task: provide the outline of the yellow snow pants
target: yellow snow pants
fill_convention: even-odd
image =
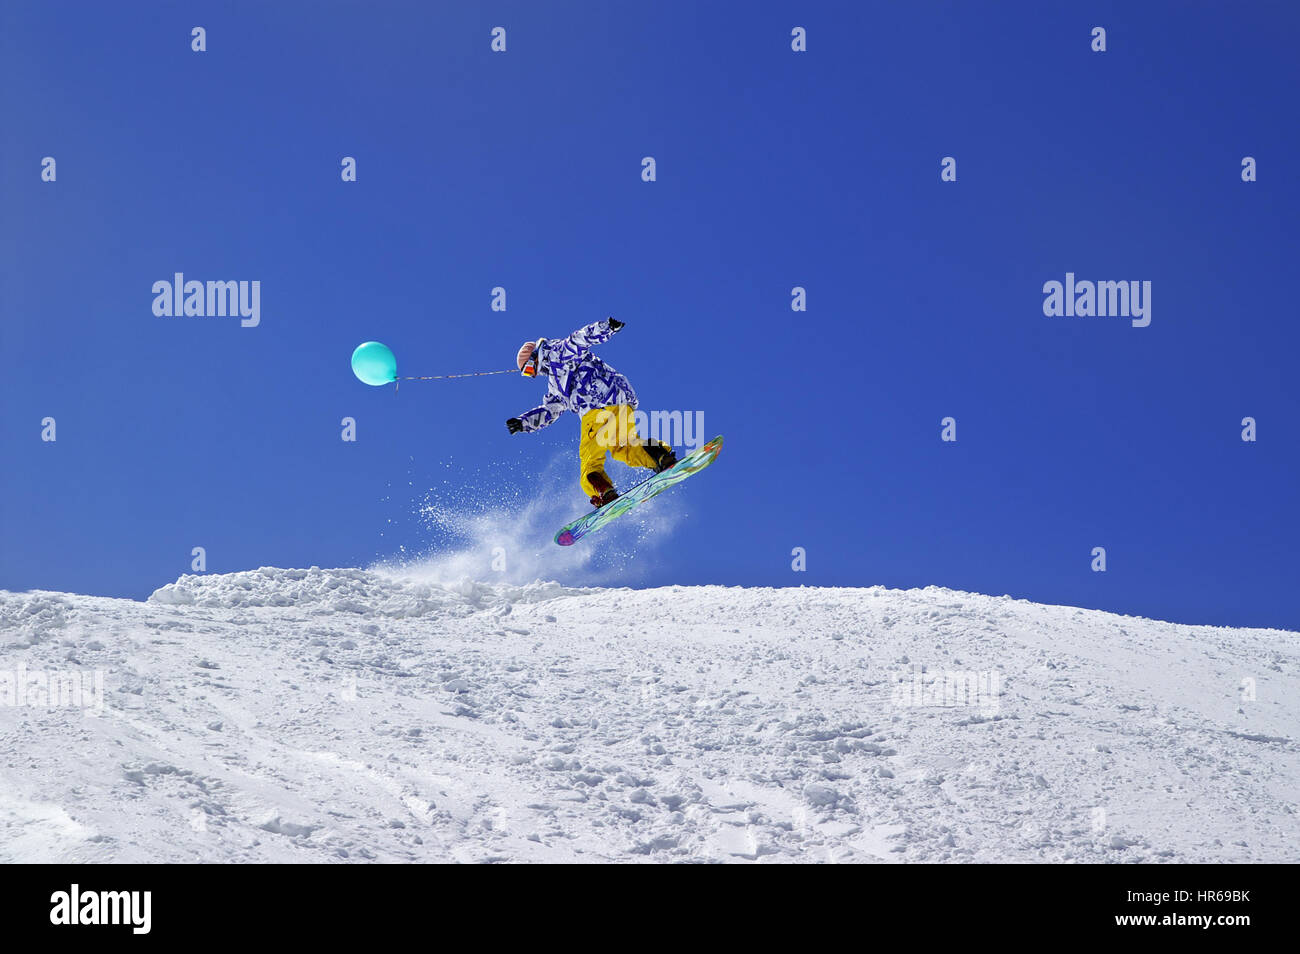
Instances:
[[[636,433],[633,408],[625,404],[586,411],[581,418],[581,436],[579,454],[581,464],[580,481],[583,493],[589,497],[597,492],[589,480],[589,475],[598,474],[608,480],[604,470],[606,452],[629,466],[654,468],[657,462],[644,448],[648,442]]]

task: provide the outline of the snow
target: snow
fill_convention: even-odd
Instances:
[[[671,861],[776,862],[1294,862],[1300,860],[1300,683],[1296,632],[1183,625],[941,589],[676,587],[636,589],[431,579],[410,571],[310,568],[182,577],[141,602],[50,592],[0,593],[0,861],[52,862]],[[80,705],[55,691],[70,674],[80,677]]]

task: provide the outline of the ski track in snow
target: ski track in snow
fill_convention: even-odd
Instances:
[[[1300,861],[1297,633],[1184,625],[945,590],[677,587],[642,590],[420,581],[390,570],[264,570],[183,578],[141,602],[48,592],[0,593],[0,671],[104,671],[105,709],[97,718],[79,709],[0,705],[0,861],[129,862],[1227,862]],[[999,671],[997,710],[899,704],[893,691],[918,666],[934,671]],[[1256,701],[1242,701],[1242,679],[1254,679]]]

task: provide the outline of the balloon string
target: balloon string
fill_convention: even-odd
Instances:
[[[395,391],[400,388],[400,380],[430,380],[447,379],[491,375],[506,373],[519,373],[517,368],[503,370],[465,373],[430,376],[404,376],[393,379],[398,383]]]

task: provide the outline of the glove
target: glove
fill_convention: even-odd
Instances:
[[[518,433],[523,431],[523,423],[521,419],[517,418],[509,418],[506,423],[508,429],[511,434]]]
[[[612,332],[618,332],[626,323],[611,317],[607,319],[609,327]]]

